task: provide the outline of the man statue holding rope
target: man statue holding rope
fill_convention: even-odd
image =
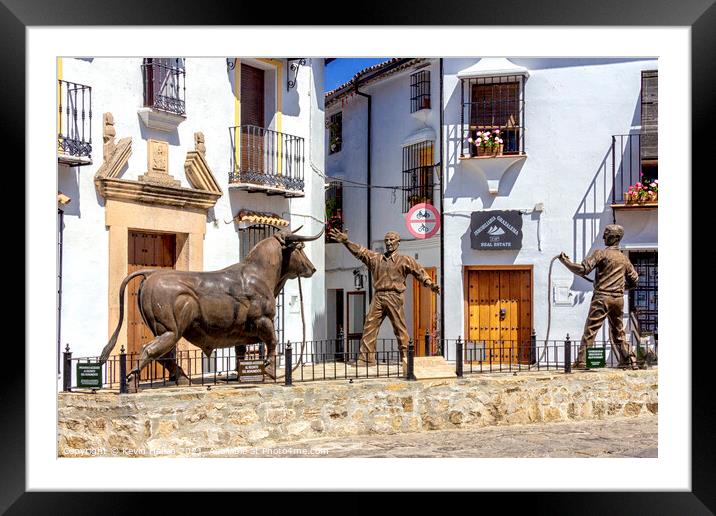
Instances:
[[[428,274],[413,258],[397,253],[400,237],[396,231],[389,231],[384,235],[385,253],[379,253],[368,249],[348,240],[348,234],[331,228],[327,234],[336,241],[342,243],[354,256],[366,264],[372,275],[375,292],[364,325],[357,365],[376,365],[376,340],[381,325],[386,316],[390,319],[399,344],[401,360],[405,358],[409,338],[404,313],[404,292],[406,288],[406,276],[411,274],[426,287],[439,295],[440,287],[431,280]]]
[[[612,224],[606,226],[603,235],[606,249],[597,249],[580,264],[572,262],[563,251],[558,258],[571,272],[584,277],[596,268],[594,284],[594,291],[574,368],[586,368],[586,349],[593,346],[596,334],[606,318],[609,322],[610,332],[610,341],[613,353],[618,357],[620,366],[629,366],[633,369],[638,369],[637,359],[626,342],[623,323],[624,290],[636,288],[638,275],[630,260],[619,250],[619,244],[624,234],[623,226]]]

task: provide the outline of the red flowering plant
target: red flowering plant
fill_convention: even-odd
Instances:
[[[653,179],[645,178],[642,172],[640,181],[630,186],[625,194],[625,198],[626,202],[634,202],[638,203],[653,202],[658,202],[658,179]]]

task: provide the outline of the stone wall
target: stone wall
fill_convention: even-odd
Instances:
[[[523,372],[515,375],[497,374],[472,375],[459,379],[408,382],[404,380],[344,380],[302,383],[289,388],[281,385],[246,386],[176,387],[142,391],[136,394],[120,395],[113,393],[59,393],[59,456],[115,455],[160,456],[184,455],[228,456],[238,447],[274,445],[309,438],[425,431],[443,429],[634,416],[658,412],[658,374],[656,369],[635,371],[582,371],[567,375],[561,373]]]

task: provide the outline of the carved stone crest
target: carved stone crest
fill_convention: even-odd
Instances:
[[[147,173],[140,176],[139,181],[158,183],[173,186],[180,186],[180,181],[173,178],[168,172],[168,164],[169,146],[167,142],[150,139],[147,141],[148,149],[147,151],[148,169]]]

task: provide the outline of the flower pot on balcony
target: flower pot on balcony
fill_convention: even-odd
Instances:
[[[488,157],[501,156],[503,153],[503,146],[504,145],[500,144],[495,146],[490,147],[484,146],[477,146],[477,157]]]
[[[658,192],[653,191],[649,191],[648,194],[647,202],[653,203],[657,203],[658,201]]]

